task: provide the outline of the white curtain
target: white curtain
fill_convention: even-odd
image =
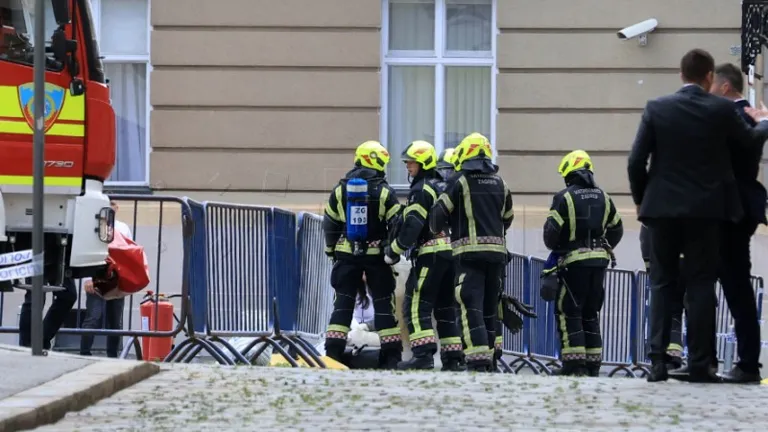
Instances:
[[[447,24],[446,29],[446,36],[447,40],[445,46],[447,51],[491,51],[491,45],[492,31],[491,27],[492,15],[492,9],[491,0],[447,0],[446,11]]]
[[[146,181],[146,93],[146,65],[142,63],[131,64],[107,63],[105,67],[106,76],[109,80],[110,94],[116,117],[116,136],[117,146],[115,167],[108,181]]]
[[[444,148],[455,147],[467,135],[473,132],[480,132],[490,139],[491,119],[491,67],[465,67],[446,67],[445,112],[445,123]]]
[[[435,68],[431,66],[390,66],[389,71],[388,130],[388,148],[391,158],[389,169],[389,183],[394,184],[408,184],[406,168],[399,158],[401,153],[409,143],[415,140],[426,140],[434,143],[434,129],[435,111],[434,107],[435,85]]]
[[[389,7],[389,50],[424,50],[428,51],[434,49],[435,11],[435,0],[391,0]]]

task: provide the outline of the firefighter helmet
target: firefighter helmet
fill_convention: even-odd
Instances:
[[[387,150],[377,141],[366,141],[358,146],[355,152],[355,157],[354,162],[361,166],[383,172],[390,160],[390,156]]]
[[[492,156],[492,152],[489,140],[483,135],[479,133],[472,133],[463,139],[455,149],[453,162],[457,170],[460,170],[463,163],[468,160],[481,157],[490,159]]]
[[[437,154],[432,144],[422,140],[418,140],[410,143],[402,153],[401,157],[403,161],[413,161],[418,163],[424,171],[434,169],[437,165]]]
[[[564,156],[559,165],[558,170],[559,174],[564,178],[568,176],[569,174],[578,170],[586,169],[593,173],[593,164],[588,153],[582,150],[575,150]]]
[[[437,168],[447,168],[454,169],[455,167],[453,162],[454,154],[454,148],[448,148],[442,151],[439,157],[437,164]]]

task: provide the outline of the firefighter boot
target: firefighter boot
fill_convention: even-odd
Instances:
[[[586,368],[583,361],[564,361],[563,366],[559,369],[553,371],[552,375],[557,376],[583,376],[587,374]]]
[[[397,369],[402,370],[430,370],[434,369],[434,354],[428,351],[415,351],[411,359],[406,361],[400,361],[397,365]]]
[[[398,364],[401,360],[401,352],[395,349],[391,349],[389,350],[381,350],[379,357],[379,368],[387,370],[393,370],[398,368]]]
[[[467,362],[467,372],[492,372],[491,367],[492,369],[492,363],[490,359],[485,359],[481,360],[472,360]]]
[[[591,377],[599,377],[601,367],[601,363],[599,362],[587,362],[586,364],[585,371],[586,369],[586,374]]]
[[[461,372],[468,370],[465,362],[462,354],[456,353],[460,355],[448,355],[444,353],[441,356],[442,367],[440,371]]]
[[[499,373],[503,372],[499,369],[499,361],[502,357],[503,353],[501,349],[495,349],[494,352],[492,361],[491,372],[495,373]]]

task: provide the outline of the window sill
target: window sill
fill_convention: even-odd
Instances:
[[[147,185],[112,185],[108,184],[104,186],[104,193],[108,195],[152,195],[153,193],[152,189]]]

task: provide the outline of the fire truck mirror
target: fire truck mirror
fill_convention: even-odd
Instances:
[[[54,18],[59,26],[62,26],[70,23],[71,17],[70,18],[69,0],[53,0],[52,2]]]

